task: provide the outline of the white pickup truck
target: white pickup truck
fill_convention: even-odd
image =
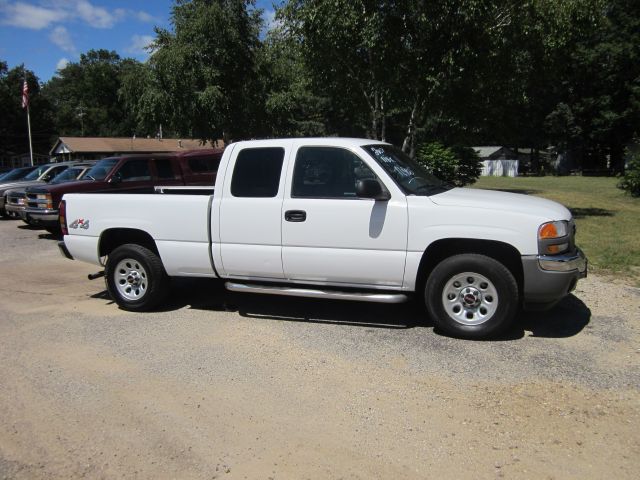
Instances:
[[[134,311],[151,310],[166,298],[170,276],[226,278],[226,288],[233,291],[393,303],[404,302],[412,293],[422,299],[436,327],[451,335],[477,338],[495,335],[509,325],[521,307],[549,307],[570,292],[587,272],[587,259],[574,244],[575,226],[570,211],[558,203],[530,196],[477,189],[454,188],[438,180],[390,144],[365,139],[313,138],[245,141],[228,145],[222,157],[213,192],[168,191],[162,194],[66,194],[61,203],[62,253],[69,258],[105,266],[107,290],[121,308]]]

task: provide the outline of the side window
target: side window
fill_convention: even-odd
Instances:
[[[166,159],[157,159],[153,161],[155,165],[157,173],[157,177],[160,179],[175,179],[175,175],[172,163],[170,159],[164,158]]]
[[[231,185],[231,194],[235,197],[262,197],[271,198],[277,196],[285,150],[279,147],[271,148],[251,148],[242,150],[238,155],[235,165]]]
[[[350,151],[344,149],[332,147],[303,147],[298,150],[294,171],[291,197],[332,198],[356,198],[356,181],[363,179],[376,179],[375,174],[363,161]]]
[[[147,159],[128,160],[119,170],[118,175],[123,182],[143,181],[147,181],[151,180],[148,161]]]
[[[216,172],[218,169],[221,157],[219,154],[215,156],[199,157],[192,157],[188,158],[188,165],[190,170],[194,173],[209,173]]]
[[[66,166],[59,166],[51,169],[48,173],[49,178],[52,179],[59,174],[64,171],[69,167]]]

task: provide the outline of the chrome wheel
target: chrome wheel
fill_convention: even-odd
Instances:
[[[489,321],[498,309],[499,300],[496,288],[488,278],[480,274],[471,272],[463,272],[455,275],[447,281],[442,292],[442,303],[445,311],[450,318],[463,325],[478,325]]]
[[[139,300],[144,296],[147,291],[148,283],[148,279],[147,272],[139,261],[131,258],[125,258],[117,264],[113,274],[114,283],[120,295],[127,300]]]

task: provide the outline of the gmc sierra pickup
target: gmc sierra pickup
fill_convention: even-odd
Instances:
[[[134,311],[151,310],[166,298],[170,276],[221,277],[232,291],[393,303],[404,302],[411,293],[422,299],[435,325],[448,334],[471,338],[490,337],[505,329],[514,319],[520,307],[549,307],[569,293],[587,273],[587,260],[574,243],[575,227],[570,211],[556,202],[525,195],[451,187],[430,174],[390,144],[364,139],[312,138],[237,142],[225,148],[212,194],[165,189],[165,194],[67,194],[61,203],[62,252],[66,257],[105,266],[107,290],[121,308]]]

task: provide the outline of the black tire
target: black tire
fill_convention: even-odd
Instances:
[[[503,264],[492,258],[478,254],[460,254],[448,258],[439,263],[430,274],[425,286],[424,296],[427,309],[431,316],[436,328],[447,334],[457,337],[478,339],[497,336],[512,324],[519,307],[519,295],[517,283],[513,275]]]
[[[169,279],[159,257],[152,251],[142,246],[134,244],[125,244],[115,249],[108,257],[105,272],[105,279],[108,291],[112,298],[122,309],[130,311],[149,311],[158,306],[165,298],[168,291]]]

